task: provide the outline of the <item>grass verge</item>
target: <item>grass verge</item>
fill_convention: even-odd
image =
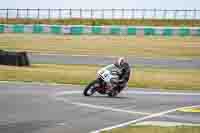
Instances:
[[[75,19],[5,19],[1,18],[0,21],[0,23],[9,24],[51,24],[70,25],[125,25],[144,26],[200,26],[200,21],[198,20],[172,20],[154,19],[77,19],[79,18]]]
[[[199,46],[200,38],[198,37],[155,37],[151,36],[147,37],[131,36],[89,36],[85,35],[79,36],[60,35],[32,34],[0,34],[0,49],[9,50],[14,50],[31,52],[48,53],[58,53],[70,55],[75,54],[88,55],[111,56],[127,56],[150,57],[164,57],[183,58],[187,58],[200,57],[200,44]]]
[[[4,66],[0,66],[0,80],[19,81],[26,81],[49,82],[60,83],[73,84],[87,84],[96,78],[96,72],[101,66],[89,65],[63,65],[35,64],[30,67],[22,67]],[[200,90],[200,69],[176,69],[154,68],[147,68],[137,67],[132,70],[132,74],[129,81],[129,86],[132,87],[150,88],[161,89],[175,89]]]
[[[102,132],[103,133],[199,133],[200,131],[200,126],[181,126],[169,127],[153,126],[129,126],[125,128],[122,128],[114,129],[110,131]]]

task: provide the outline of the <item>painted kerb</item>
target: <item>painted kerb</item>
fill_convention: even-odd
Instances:
[[[13,24],[0,24],[0,33],[28,33],[26,32],[33,33],[42,33],[61,34],[81,35],[85,34],[96,35],[129,35],[148,36],[200,36],[200,27],[154,27],[128,26],[96,26],[76,25],[47,25],[37,24],[33,25]]]

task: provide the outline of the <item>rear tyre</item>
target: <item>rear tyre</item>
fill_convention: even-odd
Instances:
[[[118,92],[114,90],[108,93],[109,98],[110,97],[114,97],[117,96]]]
[[[99,86],[99,81],[97,80],[92,81],[88,86],[87,85],[83,92],[83,95],[86,96],[92,96],[96,91],[97,86]]]

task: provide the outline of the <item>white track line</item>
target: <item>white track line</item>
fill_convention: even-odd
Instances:
[[[90,132],[93,133],[99,133],[103,131],[106,131],[111,130],[115,128],[119,128],[125,126],[135,123],[145,120],[153,118],[162,116],[176,111],[182,109],[196,107],[200,107],[200,105],[188,106],[180,107],[173,109],[156,113],[151,113],[141,112],[126,110],[115,108],[108,107],[95,105],[85,103],[77,102],[73,102],[69,100],[65,99],[67,98],[57,97],[66,94],[74,94],[81,93],[81,91],[66,91],[58,93],[57,92],[55,99],[56,97],[56,100],[65,102],[66,103],[79,106],[91,108],[98,109],[106,110],[115,112],[119,112],[133,114],[148,115],[128,122],[123,123],[109,127],[101,129],[94,131]],[[188,93],[177,93],[155,92],[149,93],[152,94],[161,95],[159,94],[167,95],[188,95]],[[133,92],[132,94],[136,93],[137,94],[148,94],[149,92],[142,92],[135,93],[138,91],[131,91]],[[195,93],[189,93],[189,95],[195,95]]]
[[[200,107],[200,105],[192,105],[194,106],[189,106],[181,107],[165,111],[157,113],[152,114],[144,117],[142,117],[138,119],[137,119],[127,122],[120,124],[105,128],[90,132],[93,133],[99,133],[103,131],[113,130],[112,129],[123,127],[134,123],[135,123],[145,120],[153,118],[162,116],[167,114],[170,113],[174,112],[181,109],[187,108],[191,107],[189,108],[196,107]]]
[[[194,93],[186,92],[187,93],[181,92],[162,92],[156,91],[158,92],[154,91],[153,92],[151,91],[152,92],[148,91],[144,91],[140,90],[136,91],[132,90],[134,91],[129,90],[131,91],[125,91],[129,94],[134,94],[149,95],[177,95],[188,96],[186,95],[191,96],[200,96],[200,93],[198,92]]]
[[[160,91],[147,91],[139,90],[139,89],[135,91],[134,88],[130,88],[128,91],[122,92],[122,94],[126,94],[126,93],[130,94],[134,94],[149,95],[181,95],[188,96],[186,95],[191,96],[189,95],[194,96],[200,96],[200,92],[198,91],[193,93],[189,92],[165,92],[168,90],[163,90],[163,93],[162,91],[158,92]],[[66,84],[56,83],[52,83],[36,82],[31,82],[15,81],[0,81],[0,85],[1,83],[5,83],[10,84],[8,83],[15,84],[28,84],[41,85],[45,85],[60,86],[74,86],[81,87],[80,85]],[[67,94],[71,93],[69,91],[66,91],[62,92],[59,94],[62,95],[62,93],[65,94],[65,93]],[[79,91],[75,92],[72,94],[76,93],[80,93],[83,91],[77,92]],[[145,88],[140,88],[143,89]],[[132,89],[134,90],[129,90]]]
[[[78,102],[73,102],[65,98],[61,97],[58,96],[60,96],[68,94],[79,94],[83,92],[81,91],[63,91],[65,92],[60,92],[55,95],[55,99],[59,101],[62,101],[66,103],[79,106],[91,108],[98,109],[107,110],[115,112],[119,112],[133,114],[148,115],[152,114],[150,113],[143,112],[133,111],[120,109],[109,107],[96,105],[84,103]]]
[[[30,81],[31,82],[22,81],[10,81],[2,80],[1,79],[0,84],[2,83],[3,85],[3,83],[8,84],[15,84],[30,85],[44,85],[59,86],[76,86],[80,87],[80,85],[68,84],[57,83],[53,83],[49,82],[50,83],[46,82],[47,83],[43,82],[32,81],[34,82]]]
[[[61,95],[74,94],[81,94],[83,92],[81,91],[61,91],[63,92],[59,92],[55,94],[56,97],[63,96]]]
[[[188,96],[200,96],[200,93],[198,92],[194,93],[186,92],[187,93],[181,92],[155,92],[157,91],[153,92],[152,92],[140,90],[134,91],[136,90],[129,90],[125,92],[122,92],[122,94],[130,94],[145,95],[175,95],[179,96],[177,95]],[[82,91],[62,91],[64,92],[60,92],[55,95],[59,96],[67,94],[73,94],[71,93],[76,94],[82,93]]]
[[[110,55],[106,56],[94,55],[78,54],[74,54],[70,55],[57,53],[47,53],[43,54],[45,53],[34,52],[29,53],[33,55],[49,56],[60,56],[75,57],[95,57],[110,58],[116,58],[119,56],[110,56],[112,55],[108,56]]]
[[[125,113],[134,114],[147,115],[149,116],[154,115],[152,113],[142,112],[127,110],[115,108],[103,106],[90,104],[86,103],[77,102],[73,102],[65,98],[61,97],[59,97],[59,96],[71,94],[80,94],[83,92],[81,91],[62,91],[64,92],[60,92],[56,94],[55,95],[55,99],[59,101],[62,101],[69,104],[85,107],[90,108],[99,109],[111,111],[116,112],[121,112]],[[170,95],[190,95],[194,94],[195,95],[194,93],[186,94],[188,93],[165,93],[165,91],[164,94],[163,93],[163,92],[152,92],[154,93],[150,93],[151,95],[154,94],[158,95],[162,94],[165,95],[169,94]],[[134,91],[127,91],[127,93],[132,92],[136,94],[148,94],[148,92],[138,91],[140,92]],[[175,110],[177,110],[176,108]],[[156,114],[158,114],[157,112]]]
[[[116,112],[126,113],[133,114],[146,115],[150,115],[151,113],[144,112],[140,112],[134,111],[126,110],[115,108],[103,106],[90,104],[78,102],[73,102],[65,98],[59,97],[54,98],[58,101],[62,101],[68,104],[72,104],[73,105],[85,107],[89,108],[98,109],[111,111]]]

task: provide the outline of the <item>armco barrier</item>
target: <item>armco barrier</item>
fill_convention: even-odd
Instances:
[[[25,32],[32,33],[43,33],[62,34],[80,35],[84,34],[93,35],[99,34],[100,35],[131,35],[150,36],[157,36],[155,35],[164,36],[200,36],[200,27],[155,27],[127,26],[96,26],[76,25],[49,25],[37,24],[33,25],[13,24],[14,25],[8,24],[0,24],[0,33],[27,33]]]

